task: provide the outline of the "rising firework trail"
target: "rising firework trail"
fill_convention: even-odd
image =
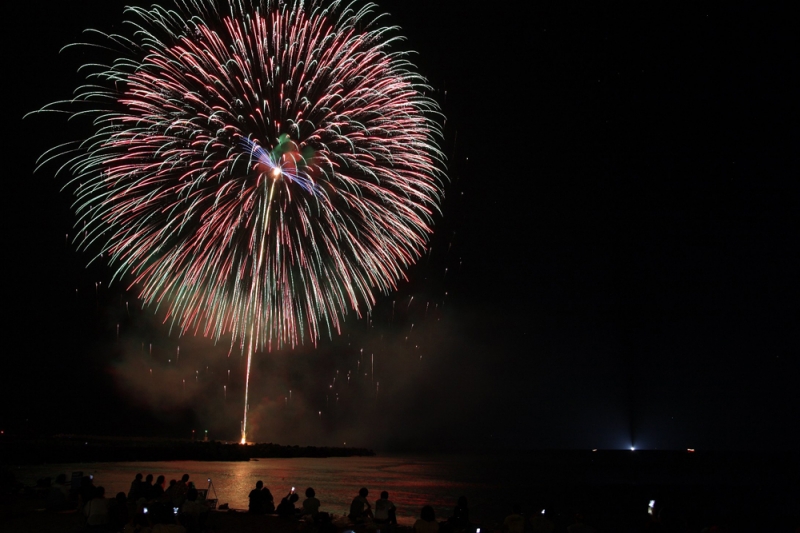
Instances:
[[[94,50],[112,50],[112,58],[84,66],[88,82],[71,98],[40,109],[91,118],[92,134],[86,139],[51,149],[40,158],[40,165],[60,159],[60,171],[71,173],[82,248],[101,246],[100,254],[114,267],[114,279],[126,279],[147,305],[164,308],[165,320],[181,334],[198,333],[218,339],[225,334],[247,354],[243,443],[246,438],[250,368],[254,351],[295,345],[340,331],[341,318],[352,309],[359,317],[373,309],[375,294],[392,292],[408,267],[424,253],[443,194],[444,156],[439,147],[442,119],[437,103],[423,94],[430,89],[399,47],[397,28],[384,26],[374,4],[288,0],[176,0],[174,9],[127,7],[129,35],[92,33],[100,42],[87,45]]]

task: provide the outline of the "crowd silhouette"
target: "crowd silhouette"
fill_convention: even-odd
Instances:
[[[150,474],[144,476],[139,472],[131,483],[128,493],[119,492],[112,498],[107,496],[103,485],[96,485],[93,476],[74,476],[70,484],[64,474],[57,475],[55,483],[49,484],[49,478],[38,483],[48,489],[45,498],[46,509],[59,512],[74,511],[85,518],[85,530],[100,532],[159,533],[199,533],[205,531],[206,517],[216,502],[206,498],[206,490],[199,491],[186,473],[179,479],[172,479],[166,489],[166,477],[161,475],[156,478]]]
[[[247,513],[228,509],[229,513],[240,516],[253,515],[252,520],[265,520],[254,530],[281,533],[405,533],[411,529],[416,533],[591,533],[597,531],[640,531],[664,533],[720,533],[739,530],[729,521],[703,527],[691,525],[679,509],[650,502],[646,513],[635,527],[610,527],[607,521],[598,528],[580,512],[550,514],[540,507],[529,506],[535,510],[525,513],[520,502],[509,504],[506,518],[485,528],[471,515],[469,502],[465,496],[458,497],[448,516],[438,520],[433,505],[423,505],[417,514],[407,509],[403,516],[418,515],[411,528],[397,525],[397,508],[385,490],[372,502],[368,488],[361,487],[350,503],[349,511],[338,517],[326,510],[313,487],[306,488],[303,503],[294,488],[277,503],[270,491],[260,479],[249,493]],[[209,499],[208,489],[198,489],[187,474],[167,482],[165,475],[136,474],[127,493],[121,491],[112,496],[92,477],[75,472],[71,481],[64,474],[39,480],[34,490],[41,498],[47,510],[82,517],[84,531],[114,533],[202,533],[235,531],[239,529],[210,524],[211,511],[218,508],[216,499]],[[1,488],[10,496],[9,488],[19,494],[27,489],[13,482],[12,476],[5,476]],[[788,527],[787,532],[800,532],[797,527]]]

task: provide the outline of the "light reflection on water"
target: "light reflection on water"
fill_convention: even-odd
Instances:
[[[242,462],[213,462],[191,461],[95,463],[33,466],[16,468],[15,473],[19,481],[31,486],[38,478],[65,473],[69,479],[72,471],[83,471],[84,475],[93,475],[95,484],[105,486],[107,496],[113,497],[118,491],[127,493],[136,473],[165,475],[167,482],[187,473],[198,488],[206,488],[210,477],[221,504],[228,502],[232,508],[246,509],[248,505],[248,494],[258,480],[262,480],[272,493],[277,503],[295,486],[302,502],[306,487],[313,487],[322,504],[321,510],[340,516],[348,512],[350,503],[361,487],[369,488],[369,500],[374,503],[382,490],[387,490],[398,509],[398,522],[411,525],[418,518],[421,506],[429,504],[434,506],[438,519],[446,519],[460,494],[472,498],[492,491],[494,483],[473,481],[469,460],[450,457],[406,456],[381,456],[374,457],[265,459]]]

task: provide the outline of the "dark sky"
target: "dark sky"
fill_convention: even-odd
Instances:
[[[254,439],[283,443],[368,445],[382,449],[519,447],[598,448],[798,449],[800,445],[798,380],[800,273],[797,32],[788,14],[759,7],[641,7],[635,10],[530,2],[505,2],[474,9],[459,1],[389,1],[379,4],[401,28],[421,73],[427,76],[447,117],[445,130],[450,180],[429,255],[423,257],[397,292],[379,299],[371,324],[350,315],[342,335],[290,351],[259,355],[250,386]],[[89,59],[85,52],[58,50],[81,39],[84,27],[119,32],[124,1],[71,1],[47,3],[17,2],[7,11],[5,57],[6,310],[0,429],[19,434],[73,433],[176,436],[207,428],[215,438],[236,439],[241,416],[243,360],[225,339],[178,338],[121,283],[107,287],[112,271],[65,242],[72,233],[71,196],[51,165],[33,174],[36,158],[46,149],[85,131],[53,116],[21,117],[45,104],[68,96],[82,80],[76,69]]]

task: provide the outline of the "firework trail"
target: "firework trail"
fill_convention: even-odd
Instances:
[[[57,158],[76,190],[75,210],[83,226],[81,248],[99,245],[114,269],[114,279],[127,278],[146,304],[165,308],[166,320],[182,334],[198,333],[218,339],[226,334],[248,354],[242,441],[247,430],[249,376],[253,351],[289,346],[339,332],[342,317],[351,309],[360,317],[374,306],[374,293],[392,291],[425,250],[443,192],[444,156],[437,144],[442,136],[440,107],[423,93],[430,89],[398,46],[397,28],[382,26],[373,4],[310,1],[236,0],[176,0],[174,9],[127,7],[129,35],[101,34],[102,47],[116,54],[108,65],[86,64],[87,81],[72,98],[41,109],[92,118],[93,134],[86,140],[53,148],[42,156],[39,166]]]

